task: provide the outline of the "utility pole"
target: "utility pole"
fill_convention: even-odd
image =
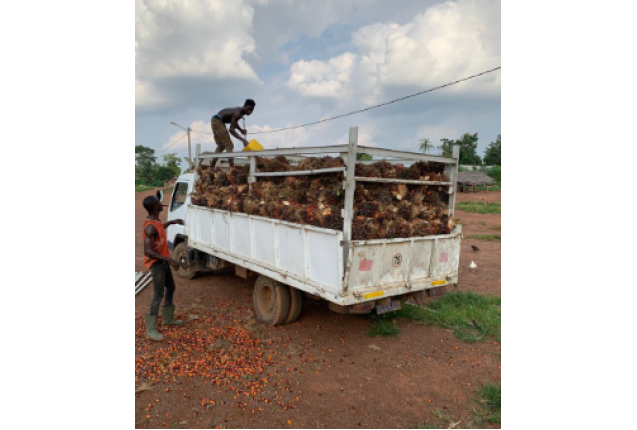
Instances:
[[[186,128],[185,128],[174,122],[171,122],[171,125],[173,125],[187,131],[188,139],[188,155],[187,160],[189,164],[189,170],[193,168],[194,166],[192,157],[191,146],[191,131],[192,131],[190,127]],[[180,139],[180,141],[183,137],[183,135]]]
[[[187,130],[188,136],[188,159],[190,164],[190,168],[192,168],[193,164],[193,162],[191,154],[191,129],[189,126]]]

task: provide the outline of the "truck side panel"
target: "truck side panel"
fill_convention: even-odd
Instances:
[[[214,255],[222,259],[246,266],[242,261],[251,262],[249,269],[259,272],[258,267],[281,273],[282,279],[291,278],[307,285],[302,290],[315,294],[318,289],[333,298],[342,292],[343,269],[342,232],[295,224],[238,213],[234,213],[198,206],[190,205],[188,209],[189,222],[188,227],[188,236],[189,246]]]

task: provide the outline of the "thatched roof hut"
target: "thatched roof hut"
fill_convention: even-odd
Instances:
[[[473,171],[466,172],[458,172],[458,184],[474,185],[491,185],[495,184],[495,180],[487,175],[483,172]]]

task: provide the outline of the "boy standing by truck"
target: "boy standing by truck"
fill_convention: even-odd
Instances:
[[[255,107],[255,102],[251,99],[247,99],[243,107],[227,108],[221,110],[211,118],[211,124],[212,130],[217,147],[214,153],[221,153],[224,149],[228,152],[233,152],[234,146],[229,135],[231,134],[243,143],[244,147],[248,145],[248,141],[236,133],[237,128],[242,134],[246,135],[247,130],[243,129],[238,125],[238,121],[245,115],[251,115]],[[229,161],[230,167],[234,166],[234,159],[230,157]],[[213,159],[212,164],[212,168],[214,168],[218,159]],[[226,128],[225,124],[230,124],[229,133]]]
[[[183,220],[178,219],[163,223],[159,220],[159,214],[163,209],[162,204],[156,196],[148,196],[143,201],[143,206],[149,212],[143,227],[144,255],[144,264],[152,273],[154,288],[154,294],[150,308],[150,312],[145,318],[147,337],[155,341],[163,340],[163,335],[158,331],[156,326],[160,304],[163,298],[164,302],[162,309],[162,325],[181,325],[183,321],[173,319],[175,307],[173,301],[175,286],[172,274],[171,267],[176,270],[179,268],[179,263],[171,258],[168,247],[165,229],[172,224],[178,224],[183,225]]]

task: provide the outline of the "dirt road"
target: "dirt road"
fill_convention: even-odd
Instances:
[[[136,386],[149,389],[136,394],[136,428],[401,428],[432,424],[442,426],[462,420],[461,428],[471,422],[476,388],[487,381],[500,383],[501,347],[496,342],[468,343],[458,340],[449,330],[398,320],[401,336],[390,338],[371,338],[366,334],[372,322],[365,316],[340,315],[330,312],[324,303],[306,300],[301,318],[294,324],[272,328],[256,322],[251,310],[253,282],[227,273],[203,276],[190,281],[175,276],[177,315],[186,322],[183,327],[163,330],[166,340],[153,344],[143,336],[143,316],[148,310],[152,294],[152,286],[136,297]],[[456,211],[465,235],[461,250],[460,289],[500,295],[500,241],[466,239],[471,233],[501,234],[491,226],[500,225],[500,215],[480,215]],[[146,216],[141,200],[153,191],[135,194],[135,270],[143,270],[141,227]],[[460,193],[459,200],[500,201],[500,192]],[[472,260],[479,266],[475,271],[468,268]],[[480,252],[471,251],[471,244],[479,246]]]

